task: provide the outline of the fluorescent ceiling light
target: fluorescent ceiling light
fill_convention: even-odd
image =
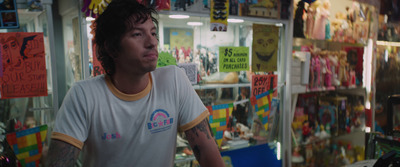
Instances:
[[[194,26],[201,26],[204,24],[201,22],[187,22],[187,25]]]
[[[190,17],[187,15],[169,15],[169,18],[178,19],[186,19]]]
[[[242,19],[228,19],[227,21],[231,23],[241,23],[245,21]]]

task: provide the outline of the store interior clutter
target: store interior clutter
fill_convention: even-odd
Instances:
[[[367,69],[364,64],[371,63],[365,56],[368,40],[376,38],[377,23],[375,17],[377,13],[375,6],[357,1],[301,0],[295,0],[293,39],[293,51],[291,75],[293,96],[296,100],[292,104],[292,161],[292,166],[342,166],[351,164],[365,159],[365,132],[367,118],[365,104],[369,100],[365,88],[366,83],[365,73]]]

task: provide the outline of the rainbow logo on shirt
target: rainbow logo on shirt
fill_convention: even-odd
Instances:
[[[162,109],[158,109],[154,111],[153,111],[150,117],[150,121],[147,124],[147,126],[151,133],[157,133],[170,129],[174,121],[172,117],[171,119],[170,116],[168,112]]]

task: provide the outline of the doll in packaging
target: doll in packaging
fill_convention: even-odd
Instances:
[[[315,22],[316,18],[317,9],[321,4],[319,0],[316,0],[316,1],[310,4],[307,11],[306,28],[306,34],[305,34],[307,38],[312,38],[314,27]]]
[[[339,52],[337,51],[332,51],[331,53],[330,51],[327,57],[329,59],[330,69],[332,70],[330,70],[332,74],[331,75],[331,85],[334,86],[338,86],[340,85],[340,81],[338,79],[338,65],[339,67],[338,56]]]
[[[326,0],[325,0],[322,5],[320,5],[317,9],[317,19],[315,19],[314,27],[313,32],[313,39],[315,39],[324,40],[326,37],[326,27],[327,21],[330,15],[329,9],[330,7],[330,2]]]
[[[348,65],[347,58],[347,53],[344,51],[340,51],[339,54],[339,78],[338,78],[341,84],[342,85],[343,85],[347,86],[348,78],[349,78],[347,72]]]

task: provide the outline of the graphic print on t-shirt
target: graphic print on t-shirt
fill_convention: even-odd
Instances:
[[[170,119],[170,116],[168,112],[162,109],[158,109],[154,111],[153,111],[150,117],[150,121],[147,123],[148,129],[152,133],[156,133],[161,132],[167,130],[171,128],[173,122],[173,118],[171,117]]]

